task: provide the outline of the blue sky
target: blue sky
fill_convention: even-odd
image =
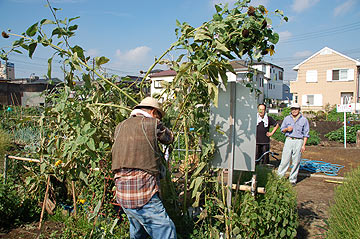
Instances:
[[[76,22],[79,26],[76,36],[70,43],[82,46],[90,56],[107,56],[111,61],[105,66],[108,73],[122,75],[139,75],[139,71],[148,69],[153,62],[155,57],[160,56],[176,39],[174,30],[176,26],[176,18],[181,22],[185,21],[195,27],[210,19],[214,12],[214,3],[231,3],[235,0],[184,0],[180,1],[170,0],[139,1],[109,0],[50,0],[52,6],[63,9],[58,12],[59,18],[81,16]],[[292,70],[294,66],[321,49],[326,46],[355,59],[360,59],[360,0],[253,0],[250,5],[263,4],[270,11],[277,9],[283,10],[285,15],[289,17],[289,23],[273,23],[274,30],[280,34],[280,42],[276,45],[275,54],[265,60],[285,68],[285,80],[291,80],[296,78],[296,72]],[[46,0],[0,0],[0,7],[1,11],[0,30],[11,29],[13,33],[22,33],[32,24],[44,18],[52,19],[51,12],[45,6]],[[47,59],[52,55],[49,51],[39,48],[30,61],[25,54],[21,55],[15,54],[9,56],[11,62],[15,63],[15,78],[28,77],[33,73],[40,76],[45,75],[47,70]],[[62,78],[59,61],[55,61],[53,75]],[[0,38],[0,48],[9,46],[14,39],[12,37],[8,39]],[[172,58],[173,54],[166,57]]]

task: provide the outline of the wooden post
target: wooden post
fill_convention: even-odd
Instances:
[[[75,189],[74,180],[73,182],[72,180],[72,186],[73,200],[74,212],[75,218],[77,215],[76,200]]]
[[[229,143],[231,147],[228,158],[228,174],[227,185],[232,185],[233,176],[234,164],[235,139],[235,124],[236,118],[235,120],[236,98],[236,82],[231,82],[227,85],[230,87],[230,107],[229,128]],[[227,196],[227,206],[229,211],[231,210],[232,192],[232,191],[231,187],[228,187]]]
[[[356,147],[359,148],[360,148],[360,130],[357,131],[356,143]]]
[[[48,175],[46,190],[43,203],[42,207],[42,211],[41,212],[39,225],[38,229],[41,230],[42,225],[42,221],[45,209],[47,199],[48,195],[49,186],[50,182],[50,175]]]
[[[6,184],[7,180],[7,165],[8,155],[5,155],[4,162],[4,171],[3,174],[4,172],[3,178],[4,176],[4,184]]]

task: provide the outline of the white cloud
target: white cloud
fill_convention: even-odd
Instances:
[[[86,55],[91,57],[95,57],[99,55],[99,50],[95,49],[90,49],[86,51],[87,54]]]
[[[282,31],[284,32],[279,32],[279,38],[280,36],[279,42],[283,42],[288,40],[292,37],[292,33],[288,31]]]
[[[115,62],[110,66],[112,67],[121,68],[121,70],[129,71],[134,69],[134,68],[138,69],[142,69],[142,70],[150,65],[153,60],[154,60],[152,56],[150,56],[151,48],[150,48],[146,46],[141,46],[134,48],[127,51],[123,51],[119,49],[116,50],[115,55]]]
[[[293,5],[292,3],[292,8],[294,11],[299,13],[305,10],[306,9],[311,7],[318,3],[321,0],[294,0]]]
[[[354,0],[349,0],[345,2],[338,6],[334,9],[334,16],[343,15],[349,11],[349,9],[350,11],[355,4],[357,2]]]
[[[312,52],[308,50],[304,50],[306,51],[300,51],[295,53],[294,56],[294,57],[301,58],[307,57],[313,54],[312,53]]]

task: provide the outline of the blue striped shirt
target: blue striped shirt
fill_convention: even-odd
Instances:
[[[285,132],[285,136],[290,137],[298,138],[302,138],[306,137],[309,138],[309,123],[307,119],[301,115],[300,116],[295,123],[291,115],[285,117],[281,125],[281,130],[283,133],[283,130],[289,126],[292,126],[293,129],[290,133],[289,131]]]

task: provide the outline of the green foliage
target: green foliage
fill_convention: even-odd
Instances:
[[[327,118],[328,121],[343,121],[344,119],[344,114],[343,112],[339,112],[339,114],[336,110],[336,107],[329,111]],[[359,115],[359,114],[346,113],[346,116],[347,120],[360,120]]]
[[[319,134],[317,131],[310,129],[309,135],[311,136],[308,138],[307,145],[318,145],[320,143],[320,139]]]
[[[282,121],[285,117],[289,115],[291,111],[289,107],[285,107],[287,108],[283,108],[280,114],[267,114],[270,116],[275,120],[278,121]]]
[[[360,194],[360,167],[359,167],[347,175],[346,176],[343,184],[339,186],[335,189],[334,201],[330,206],[330,214],[328,222],[329,229],[328,230],[328,239],[336,239],[340,238],[345,239],[360,238],[360,206],[359,202]]]
[[[254,197],[248,192],[244,192],[240,191],[234,199],[233,203],[234,211],[226,216],[224,200],[218,200],[216,196],[207,198],[204,209],[198,217],[199,222],[193,231],[191,238],[219,238],[219,234],[226,231],[225,225],[224,221],[229,220],[232,226],[231,235],[235,238],[293,238],[296,236],[298,223],[297,218],[297,210],[296,195],[294,190],[287,180],[281,179],[267,168],[257,167],[256,172],[258,176],[258,186],[265,186],[267,194]],[[251,178],[251,173],[246,173],[241,176],[240,184]],[[209,189],[221,194],[221,187],[216,187]]]
[[[356,143],[356,135],[358,130],[360,130],[360,124],[352,126],[347,126],[346,129],[346,139],[347,143]],[[332,131],[326,134],[325,137],[332,141],[344,142],[344,127],[342,127],[334,131]]]
[[[32,222],[39,219],[40,212],[41,208],[38,206],[37,201],[35,201],[31,198],[18,186],[11,181],[6,184],[0,183],[0,224],[2,228],[8,229],[26,223]]]
[[[62,223],[63,225],[62,229],[58,231],[52,233],[52,239],[58,239],[81,238],[115,238],[124,239],[129,238],[129,223],[125,215],[123,213],[120,218],[115,218],[99,216],[94,226],[93,220],[89,220],[89,214],[85,211],[81,211],[79,216],[75,218],[67,214],[67,212],[61,209],[57,209],[54,215],[49,216],[49,220]]]
[[[10,137],[4,130],[0,129],[0,158],[3,159],[6,151],[10,145]]]

